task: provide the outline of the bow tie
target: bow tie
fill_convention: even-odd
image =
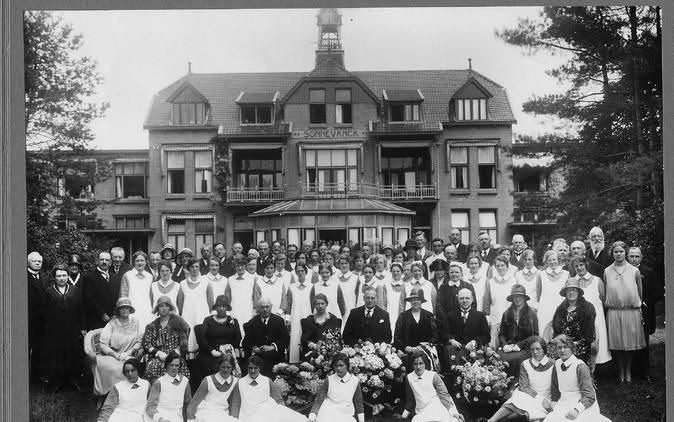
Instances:
[[[561,366],[562,371],[566,371],[571,365],[565,365],[565,363],[562,363]]]
[[[238,280],[244,280],[244,277],[243,276],[239,276],[235,279]]]
[[[418,376],[417,380],[423,380],[423,377],[419,376]]]
[[[257,381],[256,380],[252,380],[249,385],[254,386],[258,385]]]
[[[139,385],[135,383],[131,386],[131,389],[138,389],[139,387]]]
[[[177,385],[181,384],[180,383],[180,381],[177,377],[173,379],[172,384]]]

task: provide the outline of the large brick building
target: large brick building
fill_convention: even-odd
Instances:
[[[307,239],[401,244],[417,230],[446,239],[451,226],[461,228],[465,241],[476,238],[478,231],[488,230],[495,241],[509,243],[513,215],[512,126],[515,122],[505,88],[474,70],[358,71],[347,69],[341,41],[341,15],[334,9],[322,9],[318,14],[318,46],[314,68],[306,72],[282,73],[188,74],[156,93],[143,125],[149,134],[149,152],[143,157],[131,156],[113,161],[115,173],[111,202],[101,208],[102,227],[97,233],[127,231],[121,246],[145,245],[152,250],[166,242],[198,249],[203,242],[241,240],[246,246],[262,239],[281,239],[297,244]]]

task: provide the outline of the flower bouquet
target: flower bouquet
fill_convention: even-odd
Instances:
[[[276,376],[273,383],[278,387],[286,405],[296,410],[301,409],[313,403],[315,396],[323,381],[313,365],[307,361],[299,364],[280,363],[274,366],[272,370]]]
[[[505,401],[508,391],[509,384],[514,378],[506,374],[505,370],[508,364],[500,358],[496,352],[489,345],[478,348],[474,347],[467,349],[465,355],[458,357],[453,355],[449,357],[451,363],[450,370],[455,376],[455,399],[473,409],[482,409],[488,412],[498,407]]]
[[[402,385],[406,373],[397,349],[386,343],[373,343],[365,341],[357,343],[352,347],[344,347],[341,352],[350,357],[350,370],[354,375],[359,377],[365,402],[374,408],[380,410],[380,403],[392,404],[401,397],[394,397],[396,383]]]

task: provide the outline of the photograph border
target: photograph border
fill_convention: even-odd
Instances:
[[[109,10],[196,9],[317,8],[326,6],[343,8],[394,7],[521,6],[626,5],[658,5],[662,7],[663,30],[663,117],[663,136],[664,181],[674,177],[674,72],[674,3],[670,0],[599,1],[593,0],[560,2],[547,0],[487,0],[403,1],[389,0],[373,1],[243,0],[231,1],[193,0],[189,2],[152,0],[120,0],[114,1],[92,0],[0,0],[1,22],[2,60],[0,91],[2,98],[0,105],[0,287],[1,342],[0,389],[0,421],[29,421],[27,310],[27,286],[25,277],[26,257],[26,238],[25,133],[23,125],[23,56],[22,19],[24,10]],[[674,349],[666,347],[667,389],[674,392]],[[674,219],[665,218],[665,250],[674,250]],[[674,196],[671,187],[664,189],[665,212],[674,210]],[[669,285],[674,285],[674,265],[665,265]],[[674,422],[674,400],[667,400],[668,420]],[[674,306],[666,306],[666,320],[674,321]],[[666,327],[667,336],[674,335],[671,324]]]

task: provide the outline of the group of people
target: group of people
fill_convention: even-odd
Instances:
[[[574,365],[587,368],[591,385],[594,366],[615,358],[620,368],[620,382],[631,382],[633,352],[647,350],[639,359],[641,375],[648,376],[647,339],[654,326],[654,304],[664,295],[662,284],[652,278],[652,271],[641,266],[641,250],[616,241],[607,249],[600,228],[590,230],[589,242],[556,240],[542,258],[542,268],[537,268],[534,250],[528,249],[521,235],[513,236],[511,247],[496,247],[486,232],[480,232],[476,243],[462,244],[460,230],[452,229],[447,243],[441,238],[432,239],[429,246],[423,231],[399,248],[383,244],[375,253],[373,245],[363,244],[356,248],[305,242],[300,246],[261,242],[244,257],[241,243],[233,243],[229,257],[223,244],[202,245],[199,258],[189,249],[166,244],[159,252],[134,252],[128,265],[122,248],[100,252],[94,269],[84,273],[80,256],[71,254],[68,265],[56,264],[48,276],[41,271],[42,258],[36,251],[28,254],[29,310],[29,336],[32,376],[54,384],[56,390],[69,383],[79,388],[77,379],[82,370],[83,335],[95,332],[99,337],[94,374],[94,393],[107,397],[100,420],[121,420],[131,403],[155,420],[222,420],[211,415],[228,415],[246,420],[299,420],[300,415],[280,412],[274,405],[283,402],[271,381],[275,363],[306,361],[321,340],[336,334],[346,346],[362,340],[390,343],[407,354],[404,363],[408,371],[404,416],[412,412],[460,419],[436,371],[447,372],[449,360],[475,347],[490,345],[509,365],[507,371],[521,381],[547,364],[532,356],[532,335],[539,347],[564,334],[573,353],[564,355],[558,347],[550,351],[550,360],[574,357]],[[310,417],[322,421],[320,408],[346,404],[347,421],[361,418],[363,404],[357,377],[350,376],[348,357],[332,361],[335,374],[326,380]],[[578,413],[592,406],[586,396]],[[579,382],[584,382],[585,370],[576,370]],[[556,377],[559,389],[569,388]]]

